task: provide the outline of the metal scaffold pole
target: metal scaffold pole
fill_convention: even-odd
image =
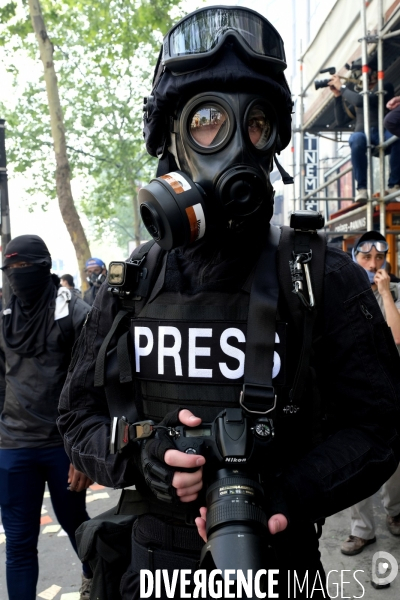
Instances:
[[[379,228],[382,235],[385,235],[386,225],[385,183],[385,150],[383,146],[384,142],[384,108],[385,102],[384,79],[383,48],[382,32],[384,23],[383,16],[383,0],[379,0],[377,7],[378,9],[378,30],[379,34],[377,47],[378,95],[378,109],[379,151],[379,181],[380,197],[379,201],[380,215],[380,221]]]
[[[361,20],[363,35],[361,42],[362,52],[362,74],[363,90],[361,93],[363,97],[364,132],[366,137],[367,147],[367,180],[368,198],[366,206],[366,210],[367,230],[373,230],[373,224],[372,185],[372,158],[371,151],[370,128],[369,83],[368,76],[369,70],[368,63],[367,40],[367,25],[366,10],[367,6],[365,0],[361,0]]]
[[[299,206],[300,210],[305,208],[305,203],[304,199],[305,193],[305,188],[304,181],[305,183],[304,162],[304,132],[303,128],[304,124],[304,101],[303,78],[303,58],[300,59],[300,125],[299,130],[300,128],[299,167],[299,199],[300,197]],[[300,53],[302,56],[302,47],[300,47]]]

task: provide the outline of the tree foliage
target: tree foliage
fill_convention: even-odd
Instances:
[[[179,14],[178,0],[65,0],[42,0],[41,5],[49,36],[54,46],[54,56],[64,117],[69,156],[74,182],[80,193],[80,206],[94,226],[90,229],[99,237],[110,230],[125,248],[128,235],[142,236],[134,217],[137,206],[137,190],[154,172],[156,162],[145,153],[142,135],[142,112],[143,98],[151,89],[151,78],[163,35]],[[9,145],[9,160],[15,171],[27,174],[32,184],[28,192],[43,191],[48,200],[55,197],[54,164],[47,103],[42,77],[34,76],[39,56],[24,0],[16,0],[5,5],[0,11],[1,57],[13,79],[17,98],[0,98],[0,111],[8,123]],[[32,76],[21,86],[21,64],[31,60]]]

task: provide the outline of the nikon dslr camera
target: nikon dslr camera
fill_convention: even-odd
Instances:
[[[261,477],[257,472],[257,464],[265,464],[268,460],[267,449],[274,437],[273,421],[267,417],[253,418],[240,408],[223,410],[212,423],[202,423],[199,427],[191,428],[183,425],[169,428],[169,434],[180,451],[188,453],[204,455],[207,460],[205,477],[207,485],[206,495],[207,517],[206,525],[208,540],[203,548],[201,558],[201,567],[210,571],[215,568],[223,570],[233,569],[245,572],[250,568],[254,572],[265,567],[265,555],[268,544],[266,538],[268,534],[268,520],[264,510],[264,492],[261,483]]]

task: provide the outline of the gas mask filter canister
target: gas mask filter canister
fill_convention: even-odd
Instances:
[[[206,222],[207,212],[202,193],[193,181],[183,173],[179,171],[175,171],[154,179],[146,186],[139,191],[140,212],[145,226],[156,242],[165,250],[170,250],[176,247],[190,244],[204,237],[206,230]]]

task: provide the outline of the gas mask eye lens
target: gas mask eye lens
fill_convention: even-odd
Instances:
[[[252,144],[258,149],[263,149],[268,143],[270,139],[272,130],[271,124],[269,120],[266,116],[264,110],[256,106],[250,109],[247,119],[247,125],[249,137]]]
[[[204,148],[212,148],[218,146],[225,141],[229,131],[229,118],[227,113],[220,105],[208,103],[196,107],[189,117],[189,132],[192,139],[200,146]]]

